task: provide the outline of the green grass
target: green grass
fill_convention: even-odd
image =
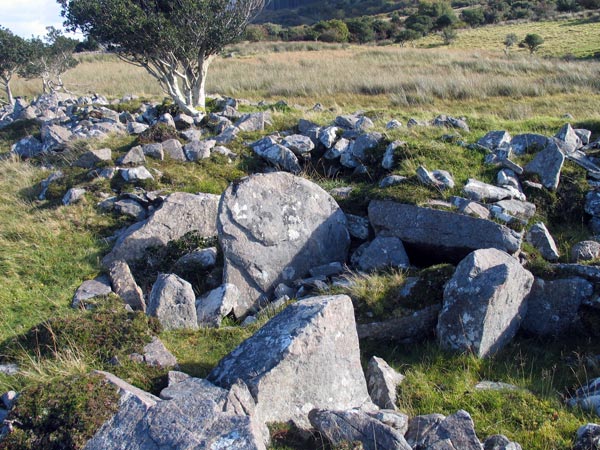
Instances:
[[[458,38],[448,47],[450,51],[454,49],[467,50],[489,50],[502,52],[504,48],[504,40],[507,34],[515,33],[520,41],[528,34],[538,34],[544,38],[544,43],[537,52],[538,56],[589,58],[600,55],[600,22],[597,17],[589,19],[576,19],[552,21],[529,22],[492,25],[478,28],[458,30]],[[431,35],[416,41],[415,46],[422,48],[427,48],[440,46],[444,43],[440,35]],[[513,54],[529,54],[529,50],[519,48],[515,45],[510,51]]]

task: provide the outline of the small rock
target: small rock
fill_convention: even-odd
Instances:
[[[580,242],[574,245],[571,251],[571,258],[572,262],[591,261],[600,258],[600,243],[596,241],[589,240]]]
[[[494,150],[507,144],[510,144],[512,139],[510,135],[507,131],[490,131],[476,143],[491,150]]]
[[[81,201],[86,193],[86,189],[76,188],[70,188],[64,196],[62,200],[62,205],[69,206]]]
[[[179,140],[175,139],[170,139],[162,142],[162,148],[165,154],[169,156],[172,159],[176,161],[186,161],[187,159],[182,146]]]
[[[225,284],[197,299],[196,304],[197,322],[200,327],[219,327],[223,318],[232,312],[239,299],[240,293],[237,287],[232,284]]]
[[[370,397],[377,406],[383,409],[387,409],[396,410],[396,400],[397,396],[396,391],[398,385],[404,380],[404,376],[397,372],[386,363],[383,359],[373,356],[369,362],[366,374],[367,384]]]
[[[143,166],[127,169],[121,169],[120,172],[121,175],[126,182],[133,183],[150,179],[154,179],[153,175]]]
[[[146,312],[149,316],[156,317],[159,321],[165,330],[188,329],[194,329],[198,328],[195,304],[195,295],[193,290],[191,284],[174,274],[159,274],[150,294]]]
[[[348,231],[352,237],[362,240],[367,240],[369,237],[369,226],[370,226],[368,218],[354,215],[350,214],[346,214]]]
[[[211,154],[211,150],[215,147],[217,141],[213,140],[206,140],[202,141],[192,141],[186,144],[183,149],[188,160],[193,161],[198,161],[204,159],[210,158]]]
[[[406,268],[410,266],[409,260],[401,240],[395,237],[388,237],[378,236],[369,244],[363,249],[358,261],[358,267],[363,271],[368,272],[382,269],[387,267]]]
[[[386,129],[390,130],[395,129],[401,128],[402,127],[402,123],[397,120],[393,119],[386,124]]]
[[[589,423],[577,429],[576,440],[573,450],[600,450],[600,425],[596,424]]]
[[[152,143],[150,144],[145,144],[142,148],[144,155],[161,161],[164,160],[164,154],[163,147],[161,143]]]
[[[530,229],[526,236],[526,240],[539,250],[543,258],[552,262],[557,261],[560,255],[553,238],[546,227],[545,224],[540,222],[533,225]]]
[[[144,347],[143,352],[144,362],[149,366],[154,367],[167,368],[177,366],[177,360],[167,349],[159,338],[154,337],[151,342]]]
[[[146,162],[145,154],[143,148],[140,146],[135,146],[130,150],[121,158],[119,159],[118,164],[127,165],[137,165],[142,164]]]
[[[109,265],[109,274],[113,291],[122,298],[124,302],[134,310],[138,310],[145,311],[146,306],[142,290],[140,288],[135,281],[128,264],[122,260],[116,260]]]
[[[522,450],[522,447],[518,443],[510,441],[506,436],[502,435],[494,435],[487,438],[484,442],[483,446],[483,450]]]
[[[112,157],[112,152],[110,148],[105,148],[97,150],[91,150],[85,153],[78,158],[73,164],[73,166],[89,169],[94,168],[98,163],[102,162],[111,161]]]
[[[310,153],[315,147],[315,146],[311,139],[303,135],[296,134],[285,137],[282,142],[282,145],[288,148],[298,156],[303,156]]]
[[[379,186],[381,188],[385,188],[401,184],[406,182],[407,181],[407,177],[402,176],[398,175],[389,175],[384,178],[380,181]]]
[[[86,308],[86,301],[100,297],[108,296],[113,292],[110,283],[110,279],[105,276],[101,276],[93,280],[88,280],[83,282],[76,291],[72,300],[71,306],[74,308]]]

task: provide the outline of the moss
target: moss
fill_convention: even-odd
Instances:
[[[9,151],[12,145],[21,139],[31,135],[40,138],[40,123],[35,119],[29,119],[25,120],[18,120],[1,129],[0,130],[0,153]]]
[[[100,375],[91,374],[83,376],[73,376],[57,380],[51,383],[32,386],[23,391],[8,418],[14,425],[14,429],[0,444],[1,450],[28,450],[33,449],[56,450],[74,450],[83,448],[86,442],[92,437],[105,421],[109,419],[118,411],[119,397],[117,390]]]
[[[178,135],[177,131],[173,128],[163,123],[157,123],[149,128],[139,135],[138,139],[140,144],[148,144],[158,142],[163,142],[170,139],[178,139]]]
[[[107,363],[115,356],[123,360],[131,353],[142,353],[145,345],[151,341],[152,336],[157,334],[160,330],[160,325],[155,319],[151,318],[140,312],[128,312],[120,301],[115,300],[108,302],[97,310],[51,319],[32,328],[24,334],[11,339],[0,346],[0,356],[5,360],[17,359],[24,352],[36,357],[49,358],[61,351],[74,345],[85,354],[103,363]]]
[[[422,270],[415,275],[419,278],[412,288],[409,295],[402,303],[402,307],[415,310],[436,304],[442,304],[444,288],[446,284],[454,274],[455,267],[449,264],[440,264]]]

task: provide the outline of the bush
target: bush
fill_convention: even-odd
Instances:
[[[539,49],[539,47],[543,44],[544,40],[540,35],[536,34],[528,34],[522,42],[522,43],[530,52],[530,54],[532,54]]]

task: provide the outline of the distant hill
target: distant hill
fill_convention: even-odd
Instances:
[[[288,26],[307,24],[312,24],[321,20],[326,20],[336,18],[340,19],[386,13],[416,5],[417,0],[271,0],[256,21],[260,23],[272,22]]]

